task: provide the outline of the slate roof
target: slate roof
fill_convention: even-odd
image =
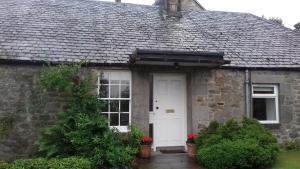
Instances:
[[[142,49],[163,50],[197,51],[206,52],[225,52],[224,59],[230,60],[231,64],[226,66],[240,67],[283,68],[300,68],[300,35],[285,27],[273,24],[261,18],[251,14],[245,13],[221,12],[215,11],[182,11],[183,18],[165,18],[158,6],[152,6],[85,0],[0,0],[0,60],[33,61],[73,62],[85,59],[91,63],[126,64],[136,48]]]

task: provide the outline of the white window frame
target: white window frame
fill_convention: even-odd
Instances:
[[[129,132],[129,127],[131,124],[131,114],[132,96],[132,76],[131,71],[121,70],[102,70],[100,71],[99,71],[97,76],[98,76],[97,86],[97,90],[98,98],[101,100],[129,100],[129,126],[109,126],[110,128],[114,128],[118,130],[120,132]],[[129,98],[100,98],[100,85],[101,87],[100,79],[101,73],[113,73],[111,72],[116,73],[125,73],[129,75],[129,94]],[[110,89],[111,85],[109,83],[108,85],[109,87],[108,92],[108,96],[110,96]],[[114,113],[108,112],[104,112],[108,114],[112,114]],[[119,116],[119,124],[120,122],[120,114]],[[119,110],[120,108],[121,104],[119,104]],[[110,75],[108,80],[110,81]],[[119,111],[118,113],[120,113]],[[108,120],[110,120],[109,118]]]
[[[258,121],[262,124],[278,124],[279,122],[279,102],[278,95],[279,97],[278,90],[278,85],[272,84],[253,84],[252,87],[252,97],[251,101],[253,104],[253,98],[274,98],[275,100],[275,107],[276,115],[275,113],[276,120],[260,120]],[[274,94],[254,94],[254,87],[270,87],[274,88]],[[253,116],[253,109],[252,107],[252,118]],[[253,106],[253,105],[254,104],[250,105]]]

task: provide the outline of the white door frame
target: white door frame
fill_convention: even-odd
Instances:
[[[156,151],[157,145],[155,139],[157,135],[157,130],[159,130],[157,127],[157,122],[156,118],[157,118],[156,114],[156,110],[155,97],[156,96],[155,91],[155,77],[162,76],[182,76],[184,80],[183,82],[184,84],[184,101],[183,106],[184,110],[183,115],[184,116],[183,120],[184,130],[182,138],[183,138],[184,142],[180,145],[178,146],[184,146],[186,150],[186,148],[185,139],[186,141],[187,131],[187,87],[186,74],[178,73],[153,73],[153,117],[154,115],[153,121],[153,135],[154,139],[153,144],[153,150]]]

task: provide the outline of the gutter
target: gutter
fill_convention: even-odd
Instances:
[[[251,85],[252,87],[251,74],[251,70],[246,69],[245,72],[245,107],[246,117],[252,117],[251,112],[252,112],[251,108],[252,110],[252,101],[251,97],[252,89]]]
[[[19,65],[39,65],[37,66],[45,65],[49,65],[53,66],[63,64],[69,64],[80,63],[80,60],[79,62],[73,61],[75,62],[65,61],[52,61],[34,60],[24,60],[6,59],[0,59],[0,65],[2,64]],[[127,63],[105,63],[81,62],[84,64],[82,64],[83,66],[92,67],[96,66],[105,67],[129,67],[129,64]]]

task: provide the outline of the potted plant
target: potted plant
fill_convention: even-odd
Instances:
[[[150,158],[151,156],[151,147],[153,140],[152,138],[147,136],[143,136],[141,142],[140,157],[143,158]]]
[[[190,133],[189,135],[188,133],[187,142],[186,140],[187,150],[188,156],[194,158],[196,153],[196,149],[195,140],[198,136],[197,134]]]

